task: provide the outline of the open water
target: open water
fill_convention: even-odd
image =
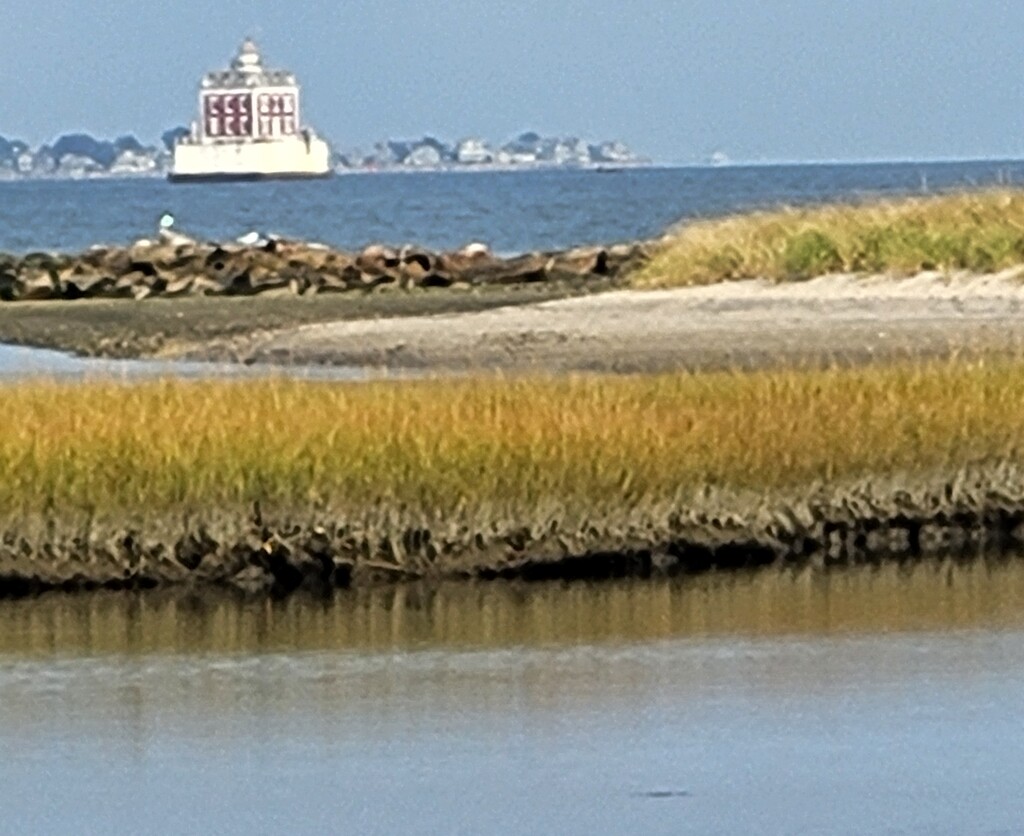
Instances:
[[[671,582],[390,589],[342,594],[332,601],[247,602],[231,598],[109,594],[5,603],[0,609],[0,830],[15,833],[212,833],[1007,834],[1024,832],[1024,560],[1003,563],[718,576]]]
[[[404,173],[341,176],[329,181],[237,184],[174,185],[155,179],[109,181],[0,183],[0,251],[80,250],[99,243],[122,244],[155,234],[160,215],[171,211],[182,230],[204,239],[231,240],[252,231],[279,234],[356,249],[372,242],[448,248],[479,240],[504,253],[633,240],[655,236],[682,219],[718,215],[758,207],[865,198],[880,195],[916,194],[1002,183],[1024,185],[1024,161],[630,169],[616,171],[554,170],[524,172]]]
[[[98,358],[82,358],[58,351],[0,343],[0,385],[25,379],[42,378],[49,380],[72,381],[110,380],[127,381],[172,377],[179,378],[228,379],[258,378],[285,374],[291,379],[336,381],[365,380],[385,376],[385,371],[345,366],[300,366],[246,365],[238,363],[222,363],[149,359],[133,360]],[[415,376],[414,372],[401,371],[387,375],[394,378]]]

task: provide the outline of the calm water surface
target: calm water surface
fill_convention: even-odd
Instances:
[[[1024,184],[1024,161],[986,161],[982,162],[762,166],[758,167],[643,169],[606,173],[566,170],[453,174],[431,173],[357,175],[307,183],[173,185],[157,180],[0,183],[0,250],[19,252],[35,250],[79,250],[101,242],[122,244],[155,234],[158,217],[170,210],[183,230],[209,239],[230,240],[254,230],[356,248],[375,241],[445,248],[480,240],[505,253],[654,237],[681,219],[718,215],[759,207],[937,191],[1000,183]]]
[[[1022,833],[1024,800],[1024,561],[817,573],[737,575],[658,583],[454,586],[345,593],[330,601],[247,602],[231,598],[101,595],[0,603],[0,809],[11,832],[739,833]]]
[[[170,377],[183,378],[256,378],[283,374],[291,378],[314,380],[360,380],[383,377],[414,376],[411,372],[388,373],[384,370],[342,366],[278,366],[254,364],[198,362],[155,360],[123,360],[100,358],[80,358],[63,352],[4,344],[0,343],[0,383],[32,378],[43,378],[61,380],[123,380],[128,381]]]

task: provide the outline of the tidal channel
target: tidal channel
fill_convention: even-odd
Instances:
[[[176,593],[55,595],[0,604],[0,810],[16,832],[703,833],[1019,833],[1024,783],[1024,560],[1006,560],[710,575],[672,581],[589,584],[466,584],[357,590],[326,599],[297,596],[281,601]]]

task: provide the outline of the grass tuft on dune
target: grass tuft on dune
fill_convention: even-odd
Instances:
[[[781,209],[689,223],[672,232],[651,261],[632,278],[636,287],[677,287],[751,278],[790,281],[843,272],[904,276],[930,270],[987,273],[1024,265],[1024,191],[1001,189],[856,204]]]

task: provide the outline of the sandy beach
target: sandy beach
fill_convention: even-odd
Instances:
[[[442,371],[609,371],[626,372],[860,363],[874,360],[1020,352],[1024,346],[1024,285],[1016,272],[988,276],[924,274],[910,278],[830,276],[799,283],[740,281],[691,288],[645,291],[619,290],[580,297],[482,310],[315,323],[217,337],[200,343],[180,341],[162,348],[161,356],[197,359],[235,360],[248,363],[331,364]]]

